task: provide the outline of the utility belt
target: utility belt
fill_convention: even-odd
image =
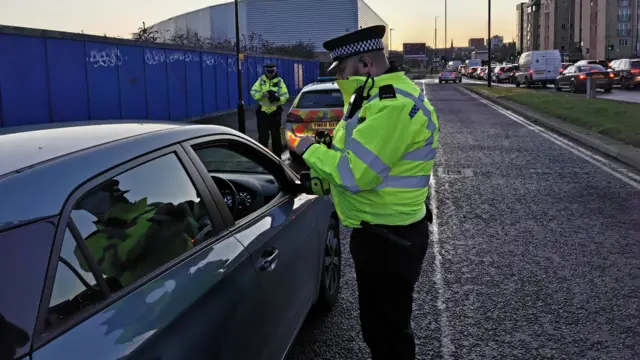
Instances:
[[[368,232],[379,236],[404,247],[410,247],[411,243],[394,234],[387,226],[383,225],[375,225],[361,220],[360,226],[361,224],[362,229]],[[424,218],[415,223],[407,225],[408,226],[419,224],[424,222],[433,223],[433,215],[428,206],[426,208],[426,214]]]

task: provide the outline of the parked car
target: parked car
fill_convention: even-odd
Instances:
[[[294,101],[292,106],[287,115],[284,126],[285,134],[284,138],[292,161],[299,165],[304,164],[303,160],[293,151],[298,143],[303,137],[314,136],[318,130],[323,130],[327,131],[331,134],[343,116],[343,111],[344,105],[343,96],[334,78],[320,78],[318,82],[310,84],[303,88]]]
[[[559,50],[535,50],[537,51],[526,52],[521,55],[519,59],[519,70],[516,75],[515,86],[518,87],[522,84],[529,88],[535,84],[541,84],[543,87],[550,83],[554,83],[560,71],[561,65],[561,58]]]
[[[621,59],[619,60],[614,60],[611,64],[611,69],[614,73],[614,84],[620,85],[625,89],[636,88],[640,86],[640,59]]]
[[[613,86],[614,74],[601,66],[597,64],[589,64],[585,65],[573,65],[566,69],[563,74],[558,76],[555,83],[555,89],[561,92],[563,88],[568,87],[573,92],[585,91],[587,87],[587,79],[591,78],[596,80],[596,85],[597,89],[602,89],[608,93],[612,91]]]
[[[456,70],[452,68],[447,68],[439,74],[439,82],[440,84],[444,82],[448,83],[451,82],[462,82],[462,77],[460,73]]]
[[[470,59],[465,61],[465,64],[467,68],[477,67],[478,68],[482,66],[482,60],[480,59]]]
[[[0,320],[3,330],[3,350],[15,351],[12,359],[69,359],[88,357],[94,360],[131,359],[192,359],[213,356],[217,359],[283,359],[310,308],[331,309],[339,293],[341,252],[337,217],[330,197],[303,195],[298,176],[269,151],[246,136],[226,127],[177,123],[122,122],[79,123],[8,129],[0,133],[0,154],[14,153],[0,162],[0,286],[5,289],[0,297]]]
[[[487,72],[488,68],[487,66],[480,67],[477,72],[476,70],[475,77],[476,79],[481,80],[485,79],[485,73]]]
[[[467,69],[466,65],[461,65],[458,67],[458,71],[461,75],[462,76],[466,76]]]

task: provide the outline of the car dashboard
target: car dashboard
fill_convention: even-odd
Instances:
[[[269,203],[277,196],[280,191],[279,185],[270,174],[246,173],[213,172],[209,174],[218,188],[226,204],[232,212],[236,220],[246,216]]]

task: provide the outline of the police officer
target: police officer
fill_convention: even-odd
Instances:
[[[267,64],[263,66],[264,74],[256,81],[251,90],[251,96],[259,103],[256,112],[259,143],[265,147],[268,147],[269,139],[271,135],[272,148],[273,152],[279,157],[282,153],[282,142],[280,130],[281,126],[281,118],[283,110],[282,105],[288,100],[289,96],[288,90],[283,79],[278,76],[277,70],[275,64]]]
[[[354,262],[358,288],[360,316],[363,337],[371,352],[373,360],[396,360],[415,359],[415,342],[410,323],[414,288],[420,274],[427,247],[431,213],[426,204],[438,141],[439,126],[435,111],[415,83],[389,64],[384,53],[383,37],[386,31],[385,26],[373,26],[332,39],[323,44],[334,62],[331,68],[337,71],[338,85],[345,99],[345,115],[334,132],[333,138],[327,133],[318,133],[315,138],[302,138],[295,150],[310,168],[312,177],[328,182],[337,212],[344,225],[352,228],[350,249]],[[323,184],[319,183],[314,187],[321,190]]]

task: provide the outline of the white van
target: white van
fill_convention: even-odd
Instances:
[[[521,55],[519,61],[519,70],[516,75],[515,82],[516,88],[523,84],[529,89],[533,84],[540,84],[544,86],[555,83],[556,78],[557,78],[562,67],[562,61],[559,50],[538,50],[536,51],[526,52]]]
[[[475,67],[479,67],[482,66],[482,60],[480,59],[469,59],[471,60],[466,60],[466,64],[467,68]]]

